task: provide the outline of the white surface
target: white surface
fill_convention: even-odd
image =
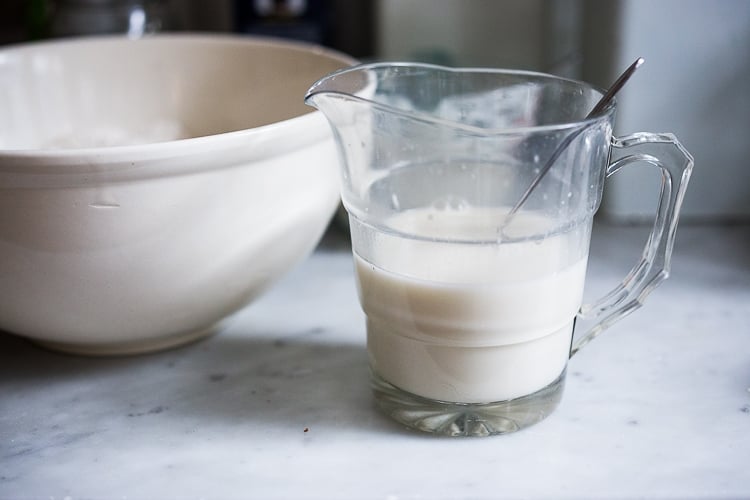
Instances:
[[[364,322],[356,299],[351,258],[343,251],[318,252],[254,305],[240,312],[231,328],[205,341],[171,351],[140,357],[101,359],[72,357],[44,351],[21,339],[0,335],[0,496],[4,498],[466,498],[604,498],[733,498],[750,496],[750,331],[750,226],[680,228],[672,278],[649,298],[645,307],[588,346],[570,362],[565,396],[556,413],[542,423],[512,435],[483,438],[437,438],[404,430],[373,410],[367,379]],[[640,252],[642,229],[599,227],[595,227],[588,295],[613,285]]]

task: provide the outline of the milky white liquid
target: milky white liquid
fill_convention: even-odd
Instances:
[[[586,222],[577,229],[541,238],[496,244],[472,244],[409,238],[377,232],[361,239],[354,228],[355,260],[360,297],[367,319],[368,347],[372,366],[379,376],[402,390],[436,400],[471,403],[503,401],[533,393],[555,381],[565,368],[569,353],[574,318],[581,304],[590,226]],[[426,208],[399,214],[387,224],[410,234],[434,234],[435,229],[455,232],[459,226],[469,232],[499,214],[479,209],[466,209],[454,221]],[[519,215],[513,223],[513,230],[520,234],[537,233],[552,222],[539,216]]]

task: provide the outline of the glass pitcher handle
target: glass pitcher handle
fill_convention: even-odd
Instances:
[[[658,167],[661,172],[661,186],[654,224],[645,246],[641,259],[618,286],[596,302],[582,305],[576,319],[596,322],[593,326],[574,340],[571,346],[571,357],[608,327],[640,307],[648,294],[669,276],[672,250],[681,206],[694,163],[693,158],[672,134],[636,133],[625,137],[612,139],[611,161],[606,171],[607,178],[627,165],[642,162]]]

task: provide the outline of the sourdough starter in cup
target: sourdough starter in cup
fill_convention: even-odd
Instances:
[[[542,238],[479,243],[443,240],[439,237],[441,232],[474,234],[477,228],[486,227],[489,219],[502,220],[503,214],[495,209],[464,208],[452,215],[431,208],[410,210],[392,217],[385,225],[411,235],[432,234],[433,238],[417,238],[374,231],[372,250],[369,260],[355,254],[359,290],[367,321],[368,345],[372,367],[380,377],[402,390],[424,397],[447,402],[483,403],[507,400],[533,393],[552,383],[564,370],[569,354],[573,321],[581,304],[587,258],[588,224]],[[541,215],[519,214],[513,223],[513,234],[538,234],[540,229],[553,224]]]

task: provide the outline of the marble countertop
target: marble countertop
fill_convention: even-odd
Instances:
[[[0,333],[0,498],[76,499],[81,498],[344,498],[403,499],[436,498],[750,498],[750,226],[682,226],[678,237],[671,278],[649,298],[645,307],[612,328],[571,360],[564,399],[555,413],[540,424],[511,435],[482,438],[439,438],[406,430],[374,411],[368,386],[363,317],[356,298],[349,252],[340,246],[326,244],[262,298],[236,315],[229,328],[213,337],[181,348],[144,356],[102,359],[70,356],[46,351],[20,338]],[[616,284],[639,253],[645,229],[597,224],[592,250],[587,297]]]

